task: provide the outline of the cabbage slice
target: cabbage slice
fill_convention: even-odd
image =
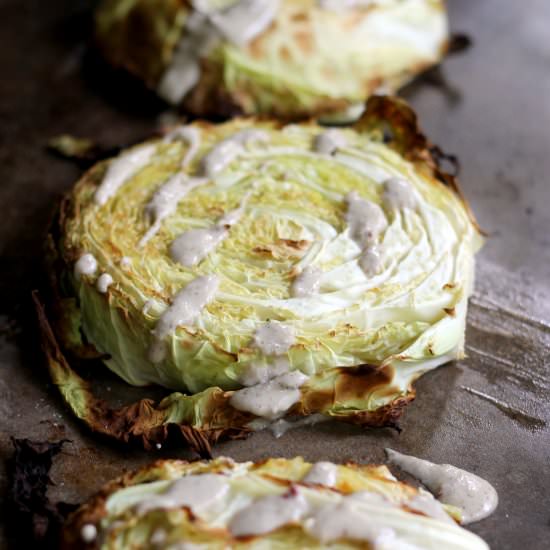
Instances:
[[[93,534],[95,543],[104,550],[131,548],[273,548],[343,549],[364,548],[367,543],[378,548],[484,550],[489,547],[479,537],[460,527],[453,518],[454,510],[439,503],[431,494],[396,480],[386,466],[348,464],[342,465],[325,462],[311,464],[299,457],[291,459],[269,459],[261,463],[238,463],[224,457],[208,462],[161,461],[115,480],[72,515],[63,532],[64,549],[79,548],[85,535]]]
[[[413,382],[423,373],[462,355],[467,301],[473,285],[474,254],[481,244],[480,234],[454,178],[440,170],[431,155],[428,143],[417,127],[415,115],[403,102],[385,97],[372,97],[361,120],[353,128],[341,129],[334,152],[318,151],[326,129],[312,124],[288,125],[244,119],[218,125],[194,123],[202,137],[193,159],[188,163],[189,144],[176,132],[141,146],[156,150],[145,165],[122,165],[128,176],[107,201],[99,205],[95,198],[114,164],[141,157],[130,153],[91,168],[64,201],[48,243],[53,295],[47,316],[37,299],[52,376],[74,411],[95,430],[126,440],[138,438],[147,446],[167,438],[169,425],[177,425],[188,441],[205,453],[218,437],[244,435],[258,425],[255,420],[318,414],[367,426],[395,425],[404,405],[414,398]],[[89,384],[72,370],[62,352],[83,358],[98,357],[118,376],[133,386],[159,385],[175,392],[156,404],[149,400],[114,411],[94,397]],[[190,232],[197,239],[197,229],[227,232],[195,265],[184,266],[170,255],[171,243]],[[202,279],[216,278],[215,291],[194,311],[173,311],[187,285]],[[149,241],[139,244],[153,222],[149,206],[168,183],[174,206]],[[294,282],[312,266],[320,277],[312,293],[295,296]],[[371,225],[367,215],[351,220],[350,196],[387,220]],[[364,254],[375,247],[381,257],[381,269],[374,274],[360,265]],[[94,256],[93,270],[75,273],[75,265],[85,253]],[[114,280],[106,289],[96,283],[105,272]],[[173,183],[174,173],[182,175],[183,189]],[[151,349],[160,345],[163,353],[151,355]],[[272,323],[266,337],[258,337]]]
[[[292,120],[319,115],[340,121],[357,119],[368,96],[375,93],[393,93],[416,75],[440,62],[448,49],[449,33],[445,2],[441,0],[374,0],[370,2],[326,2],[315,0],[238,0],[196,2],[193,10],[188,3],[166,0],[103,0],[97,12],[96,23],[97,42],[105,57],[113,64],[125,68],[140,78],[170,103],[185,105],[185,109],[201,116],[212,114],[252,114],[265,113]],[[228,19],[229,25],[218,25],[239,2],[250,13],[259,14],[235,37],[225,29],[235,27],[234,20]]]

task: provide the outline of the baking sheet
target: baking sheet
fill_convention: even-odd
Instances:
[[[227,442],[216,447],[214,452],[243,460],[300,454],[309,459],[382,461],[385,445],[438,462],[449,462],[477,473],[492,482],[500,493],[500,506],[493,516],[470,527],[496,549],[547,548],[550,532],[549,512],[550,466],[550,292],[550,219],[549,215],[550,129],[550,4],[545,0],[450,0],[452,28],[472,35],[474,48],[444,63],[447,90],[420,82],[406,91],[430,137],[447,151],[458,154],[462,162],[461,181],[483,227],[492,234],[478,264],[477,289],[471,302],[467,334],[468,358],[433,371],[416,383],[418,398],[403,414],[401,435],[391,430],[362,431],[354,427],[331,423],[290,431],[278,440],[263,431],[245,441]],[[51,496],[71,502],[81,502],[107,480],[152,458],[151,454],[111,445],[90,435],[69,417],[45,374],[32,321],[28,291],[37,281],[41,239],[53,202],[78,177],[78,168],[46,154],[43,146],[51,136],[66,133],[95,138],[107,147],[139,140],[158,124],[161,105],[144,92],[127,93],[128,80],[109,73],[87,54],[84,40],[89,24],[89,0],[0,0],[0,65],[3,69],[0,84],[0,204],[4,205],[0,227],[1,256],[0,345],[0,458],[4,460],[12,454],[10,436],[72,440],[54,463]],[[0,525],[0,547],[17,546],[17,535]],[[153,455],[187,457],[184,451],[171,452],[163,449]],[[3,508],[6,478],[0,471],[0,491]],[[137,107],[142,99],[148,100],[145,112]],[[111,390],[117,398],[117,383],[112,379]]]

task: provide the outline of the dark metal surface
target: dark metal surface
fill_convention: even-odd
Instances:
[[[467,336],[468,359],[432,372],[417,383],[418,397],[404,415],[401,435],[387,430],[363,432],[353,428],[329,423],[289,432],[278,440],[263,432],[247,440],[222,444],[215,451],[242,460],[301,454],[309,459],[382,461],[384,445],[440,462],[449,462],[476,472],[491,481],[500,493],[500,507],[492,517],[470,527],[497,549],[544,549],[550,539],[550,369],[550,294],[546,288],[550,275],[550,69],[550,3],[546,0],[450,0],[452,27],[472,35],[474,48],[445,62],[447,90],[421,82],[406,90],[429,135],[447,151],[457,154],[462,161],[462,184],[484,228],[492,234],[479,261],[477,290],[471,304]],[[107,147],[138,140],[156,127],[160,105],[144,93],[128,92],[124,81],[105,71],[85,54],[89,2],[72,0],[0,0],[0,159],[1,249],[0,314],[0,457],[3,461],[12,453],[10,436],[40,439],[67,437],[73,441],[54,461],[52,496],[71,502],[82,501],[108,479],[151,459],[152,455],[111,445],[92,437],[67,415],[56,392],[48,383],[27,308],[40,263],[40,243],[53,201],[78,178],[79,169],[46,153],[44,146],[50,137],[64,132],[94,138]],[[0,525],[0,546],[17,546],[17,534]],[[154,456],[186,456],[183,452],[162,451]],[[0,474],[0,493],[4,498],[5,476]],[[141,99],[148,99],[145,111],[137,109]]]

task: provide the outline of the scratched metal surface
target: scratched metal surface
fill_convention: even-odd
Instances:
[[[550,171],[550,32],[550,4],[545,0],[450,0],[453,28],[471,34],[476,46],[465,54],[446,61],[447,91],[425,84],[411,86],[406,94],[420,114],[425,128],[435,141],[462,159],[462,183],[482,224],[492,235],[480,257],[476,292],[471,302],[467,334],[468,359],[434,371],[417,382],[418,398],[404,414],[401,435],[385,430],[362,432],[354,428],[329,423],[289,432],[276,441],[269,433],[260,433],[246,441],[221,444],[215,451],[242,460],[301,454],[309,459],[382,461],[384,445],[439,462],[449,462],[487,477],[496,487],[502,500],[495,515],[470,527],[497,549],[544,549],[550,539],[550,412],[549,371],[550,333],[550,232],[548,175]],[[110,445],[91,436],[68,416],[44,373],[28,307],[28,291],[37,281],[41,237],[53,201],[79,176],[77,167],[49,156],[42,147],[49,137],[64,132],[93,137],[106,145],[126,143],[146,135],[156,124],[161,107],[145,93],[127,93],[127,82],[106,73],[85,55],[89,2],[85,0],[0,0],[0,67],[0,203],[3,207],[0,228],[0,325],[0,458],[4,461],[11,453],[10,436],[40,439],[68,437],[72,442],[54,463],[52,497],[79,503],[107,480],[126,469],[146,463],[152,455]],[[17,547],[17,534],[0,524],[0,547]],[[4,515],[6,479],[0,469],[1,519]],[[120,387],[111,379],[108,384],[115,399],[120,398]],[[184,452],[161,451],[154,456],[186,456]],[[144,111],[137,108],[141,99],[147,100]]]

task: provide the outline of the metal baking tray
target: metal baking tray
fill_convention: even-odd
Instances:
[[[495,515],[469,527],[496,549],[547,549],[550,538],[549,504],[550,476],[550,295],[546,285],[550,279],[550,185],[550,70],[550,2],[535,0],[525,3],[512,0],[449,0],[452,27],[473,37],[473,48],[444,62],[445,82],[432,78],[410,85],[403,95],[413,104],[428,135],[446,150],[458,155],[462,163],[461,182],[482,226],[490,235],[478,263],[476,291],[471,301],[467,333],[467,359],[431,371],[416,384],[417,398],[402,417],[402,433],[387,429],[362,431],[354,427],[330,423],[289,431],[279,439],[261,431],[247,440],[222,443],[213,452],[242,460],[301,455],[310,460],[383,461],[383,448],[387,446],[437,462],[447,462],[472,471],[493,482],[501,498]],[[162,450],[151,453],[119,447],[94,437],[68,415],[57,392],[48,382],[29,308],[29,291],[37,282],[42,238],[53,202],[78,178],[79,168],[47,155],[43,145],[55,134],[67,133],[94,138],[109,147],[138,140],[150,133],[158,123],[161,105],[146,93],[134,92],[128,97],[125,80],[108,73],[85,53],[91,0],[1,0],[0,5],[0,65],[3,69],[0,85],[0,204],[4,205],[0,227],[1,256],[0,345],[0,459],[5,460],[12,454],[11,436],[42,440],[71,439],[54,461],[50,497],[79,503],[120,472],[160,457],[191,457],[184,451]],[[17,546],[17,534],[0,524],[0,547]],[[1,518],[6,514],[6,476],[0,471]],[[115,399],[123,398],[114,379],[107,383]]]

